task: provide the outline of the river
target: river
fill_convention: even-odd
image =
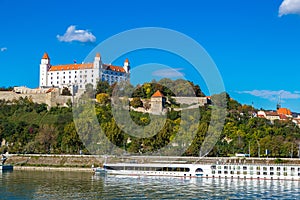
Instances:
[[[86,172],[70,172],[38,171],[18,171],[16,170],[12,172],[0,173],[0,199],[57,199],[61,200],[66,199],[290,199],[300,199],[300,182],[296,181],[234,180],[228,179],[193,179],[171,178],[129,177],[101,176]]]

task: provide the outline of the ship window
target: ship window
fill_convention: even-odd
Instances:
[[[253,166],[252,167],[251,165],[250,170],[253,170]]]
[[[263,172],[263,175],[267,175],[267,172]]]
[[[282,175],[287,176],[287,172],[283,172],[285,173]]]
[[[287,167],[284,167],[283,170],[286,171],[287,171]]]
[[[260,169],[259,165],[257,168],[258,172]]]
[[[280,176],[280,172],[277,172],[277,176]]]
[[[215,174],[215,171],[212,171],[212,174]]]
[[[234,171],[230,171],[230,174],[234,174]]]
[[[277,167],[277,171],[280,171],[282,169],[279,167]]]
[[[240,168],[240,166],[237,166],[238,171]]]
[[[300,171],[300,168],[298,168],[298,171]]]
[[[228,171],[224,171],[224,174],[228,174]]]
[[[247,171],[244,171],[243,174],[246,175],[247,175]]]
[[[291,171],[294,172],[295,170],[294,166],[293,168],[292,166]]]
[[[272,167],[270,167],[270,171],[273,171],[275,169]]]
[[[237,174],[240,174],[240,171],[237,171]]]
[[[270,172],[270,175],[274,175],[274,172]]]
[[[197,168],[195,172],[203,172],[203,169],[199,168]]]
[[[298,173],[298,176],[300,176],[300,173]]]
[[[260,175],[260,172],[257,172],[257,175]]]
[[[267,171],[267,167],[263,167],[263,170],[266,171]]]
[[[218,171],[218,174],[221,174],[221,171]]]
[[[224,166],[224,169],[228,169],[228,166]]]
[[[247,167],[245,166],[243,166],[243,170],[247,170]]]
[[[218,166],[218,169],[221,169],[221,166]]]

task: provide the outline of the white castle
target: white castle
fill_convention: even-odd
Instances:
[[[44,53],[40,65],[40,77],[39,84],[40,88],[56,87],[60,88],[73,86],[77,86],[78,89],[85,89],[86,84],[90,83],[95,88],[98,81],[107,81],[110,85],[116,82],[124,81],[128,81],[130,77],[130,67],[128,58],[124,62],[124,66],[114,66],[110,64],[103,64],[99,53],[97,53],[94,59],[94,63],[87,63],[77,64],[77,63],[61,65],[50,65],[50,58],[47,53]]]

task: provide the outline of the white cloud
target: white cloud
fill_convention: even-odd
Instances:
[[[96,41],[96,37],[90,32],[87,30],[76,30],[76,26],[72,25],[68,27],[67,30],[63,36],[57,35],[57,39],[62,42],[70,42],[74,41],[85,42],[94,42]]]
[[[7,51],[7,47],[3,47],[1,48],[0,49],[1,52]]]
[[[280,97],[282,99],[300,99],[300,94],[296,92],[291,93],[293,92],[282,90],[277,91],[267,90],[254,90],[250,91],[240,91],[237,93],[244,94],[249,94],[254,96],[263,98],[271,100],[276,100]]]
[[[280,6],[279,9],[279,15],[278,13],[279,17],[280,17],[284,15],[293,14],[299,14],[300,16],[300,0],[284,0]]]
[[[172,68],[168,69],[163,69],[157,70],[152,73],[153,76],[164,77],[169,78],[180,77],[184,76],[184,73],[178,71],[180,71],[184,69],[182,68]]]

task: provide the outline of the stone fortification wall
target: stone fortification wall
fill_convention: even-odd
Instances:
[[[207,97],[171,97],[176,100],[177,103],[190,105],[193,104],[200,104],[198,105],[203,106],[207,104],[208,104],[208,100]]]
[[[17,100],[21,97],[24,98],[26,97],[32,99],[33,102],[41,104],[41,103],[45,103],[46,104],[50,107],[57,106],[57,105],[61,106],[65,106],[65,105],[69,99],[73,98],[69,96],[63,96],[59,95],[59,92],[39,93],[18,93],[11,91],[1,91],[0,94],[0,99],[3,99],[11,101],[13,100]]]

